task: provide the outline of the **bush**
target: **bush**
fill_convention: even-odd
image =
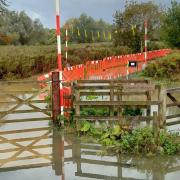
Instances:
[[[157,60],[150,63],[148,65],[144,71],[142,73],[144,76],[159,79],[159,78],[164,79],[174,79],[179,73],[180,75],[180,55],[179,51],[176,52],[171,54],[165,57],[157,59]]]
[[[104,124],[99,127],[95,127],[95,125],[94,124],[87,121],[83,121],[85,122],[81,122],[80,127],[78,130],[78,132],[89,135],[87,137],[91,136],[95,137],[98,141],[100,143],[105,146],[108,150],[112,150],[118,153],[143,154],[153,154],[170,155],[177,154],[180,150],[180,144],[175,142],[175,138],[177,137],[177,134],[170,134],[166,132],[162,131],[158,137],[158,138],[154,136],[153,130],[150,128],[141,128],[129,130],[123,128],[123,126],[115,125],[112,127],[110,127]]]

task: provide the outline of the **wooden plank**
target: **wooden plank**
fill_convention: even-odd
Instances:
[[[23,138],[11,139],[11,141],[16,142],[21,142],[28,141],[32,141],[41,139],[42,140],[50,139],[54,136],[50,135],[48,136],[43,136],[45,137],[39,136],[33,137]],[[0,144],[6,143],[6,139],[5,141],[1,141]]]
[[[50,130],[50,128],[48,127],[42,127],[44,128],[39,128],[25,129],[18,130],[6,131],[2,131],[1,130],[0,135],[12,134],[21,133],[32,132],[43,131]]]
[[[169,93],[167,93],[167,95],[174,103],[174,105],[175,103],[177,107],[180,108],[180,105],[176,104],[179,103],[174,96],[173,96]]]
[[[79,172],[75,172],[75,176],[84,177],[89,178],[93,179],[91,178],[95,179],[99,179],[112,180],[139,180],[139,179],[134,178],[130,177],[129,178],[127,177],[115,177],[98,174],[86,173]],[[141,179],[141,180],[145,180],[146,179]]]
[[[105,180],[109,179],[114,180],[119,180],[119,178],[117,177],[108,176],[104,175],[96,174],[92,173],[94,174],[90,173],[82,173],[81,171],[79,172],[75,172],[75,176],[89,178],[93,179],[91,178],[96,179],[107,179]]]
[[[170,119],[180,117],[180,114],[176,114],[172,115],[166,116],[166,119]]]
[[[107,85],[101,85],[97,84],[99,85],[93,84],[95,85],[79,86],[77,85],[73,87],[76,89],[83,90],[81,89],[86,90],[84,89],[89,90],[99,90],[104,89],[108,90],[114,88],[112,89],[117,89],[121,86],[117,85],[111,85],[113,86]],[[144,89],[143,86],[139,88],[137,87],[139,86],[134,86],[134,88],[131,84],[131,86],[127,86],[123,89],[126,91],[134,91],[132,92],[137,91],[141,91],[143,92],[149,90],[148,88],[154,88],[151,86],[152,87],[148,86],[146,89],[144,85]]]
[[[135,167],[136,166],[132,164],[128,164],[119,162],[112,162],[108,161],[98,160],[89,159],[81,158],[80,161],[80,163],[84,163],[97,165],[110,166],[115,166],[115,167],[120,165],[125,168]]]
[[[111,83],[109,82],[118,83],[148,83],[148,81],[146,80],[78,80],[73,82],[76,84],[78,84],[79,82],[79,84],[94,83]]]
[[[109,92],[105,91],[107,92],[103,91],[97,91],[99,92],[95,91],[88,91],[90,92],[84,91],[80,91],[80,95],[83,96],[93,95],[96,96],[110,96],[110,90]],[[132,92],[125,92],[121,91],[123,92],[118,92],[114,91],[114,95],[117,95],[115,96],[120,95],[146,95],[146,92],[134,92],[136,91]]]
[[[143,106],[156,105],[160,104],[160,101],[78,101],[74,102],[74,105],[83,106]]]
[[[7,95],[8,96],[10,94],[27,94],[40,93],[40,90],[25,90],[27,91],[23,90],[24,91],[20,90],[9,90],[3,91],[4,90],[0,91],[0,95]]]
[[[124,117],[120,116],[79,116],[75,115],[74,118],[76,120],[83,121],[81,120],[96,121],[119,121],[121,120],[123,124],[126,123],[126,120],[128,125],[129,122],[128,121],[136,120],[136,122],[147,121],[153,120],[153,117],[151,116],[147,117],[139,116],[122,116]],[[122,121],[123,119],[124,121],[124,122]]]
[[[42,121],[53,120],[49,117],[46,117],[42,118],[33,118],[27,119],[29,118],[25,119],[21,119],[7,120],[0,120],[0,124],[3,123],[7,124],[12,123],[28,122]]]
[[[180,106],[180,102],[175,102],[177,103],[171,103],[167,104],[167,108],[168,107]]]
[[[102,150],[102,147],[98,145],[94,145],[84,144],[80,144],[80,148],[83,149],[96,150]]]
[[[28,160],[32,159],[45,158],[51,158],[52,154],[38,154],[40,155],[36,155],[21,157],[16,157],[15,159],[11,160],[11,162],[15,161]],[[2,164],[4,160],[6,161],[7,159],[3,159],[1,160],[0,161]]]
[[[53,147],[52,144],[45,144],[47,145],[42,145],[30,146],[30,149],[38,149],[51,148]],[[22,149],[23,148],[18,148],[20,147],[16,148],[12,148],[0,150],[0,153],[4,153],[18,151]]]
[[[180,87],[175,88],[167,89],[167,93],[173,93],[180,92]]]
[[[11,112],[7,111],[0,111],[0,115],[1,113],[4,114],[6,113],[7,114],[15,114],[28,113],[40,112],[44,112],[42,113],[47,112],[52,110],[50,109],[40,109],[42,110],[37,109],[34,109],[30,110],[16,110]]]
[[[2,83],[3,85],[3,83],[6,84],[29,84],[27,83],[32,84],[32,83],[35,84],[44,83],[48,83],[51,81],[47,80],[39,81],[33,80],[35,81],[31,80],[12,80],[14,81],[6,80],[2,80],[1,79],[0,84]]]
[[[123,90],[126,91],[133,91],[131,90],[136,91],[154,91],[155,89],[155,85],[151,84],[143,84],[145,85],[142,84],[138,85],[140,84],[136,84],[134,85],[129,84],[127,85],[123,85]]]
[[[175,166],[177,167],[172,167],[168,169],[167,168],[167,173],[178,172],[180,171],[180,166]]]
[[[7,172],[20,170],[25,169],[39,168],[44,167],[52,166],[52,162],[48,163],[43,163],[31,164],[27,165],[29,164],[25,165],[22,165],[10,167],[3,168],[3,167],[0,168],[0,172]]]
[[[168,122],[166,122],[166,125],[169,126],[180,124],[180,120],[176,120],[178,121]],[[179,117],[180,117],[180,116],[179,115]]]
[[[8,105],[12,105],[17,104],[17,101],[0,101],[0,104]],[[26,103],[37,103],[41,104],[42,103],[48,103],[44,100],[33,100],[29,101],[26,101]]]

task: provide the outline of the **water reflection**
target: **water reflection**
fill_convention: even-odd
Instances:
[[[94,179],[148,179],[159,180],[170,179],[171,176],[174,179],[179,179],[180,171],[180,156],[172,157],[154,157],[149,158],[137,156],[119,155],[112,156],[111,155],[100,156],[96,154],[101,150],[101,146],[98,144],[88,143],[83,140],[83,142],[80,138],[73,136],[65,136],[65,144],[64,148],[65,156],[64,160],[65,160],[64,164],[65,170],[65,179],[81,179],[81,178],[85,179],[89,178]],[[57,169],[58,169],[57,174],[58,175],[62,174],[62,169],[63,165],[60,161],[60,156],[63,156],[62,148],[61,145],[57,153],[57,148],[61,143],[62,147],[63,145],[62,135],[58,135],[54,130],[55,135],[56,133],[55,139],[61,139],[60,141],[56,140],[52,142],[57,142],[57,144],[53,144],[53,162]]]
[[[40,174],[38,174],[38,178],[49,179],[49,175],[53,179],[64,179],[68,180],[75,179],[148,179],[159,180],[172,179],[174,180],[179,179],[180,171],[180,156],[172,157],[157,157],[149,158],[137,156],[119,155],[110,155],[100,156],[96,154],[101,151],[102,147],[100,145],[89,142],[74,135],[63,135],[55,130],[50,130],[50,128],[42,129],[34,128],[34,131],[27,130],[29,134],[37,134],[33,137],[26,137],[22,136],[18,138],[14,135],[20,133],[27,134],[26,130],[16,131],[0,132],[0,179],[21,179],[31,177],[36,180],[35,174],[41,170],[42,170]],[[6,137],[5,135],[13,135],[13,136]],[[28,169],[28,173],[23,173]],[[51,174],[46,176],[47,173]]]

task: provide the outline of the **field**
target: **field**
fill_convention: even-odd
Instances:
[[[56,58],[56,46],[49,46],[0,46],[0,79],[18,79],[27,78],[33,75],[42,73],[47,72],[57,67]],[[68,52],[68,63],[71,65],[82,64],[89,60],[96,60],[101,59],[107,56],[118,55],[123,54],[127,54],[132,53],[130,49],[126,47],[115,47],[110,43],[95,43],[93,44],[73,44],[69,45]],[[65,58],[64,45],[62,48],[62,54],[63,66],[65,66]]]

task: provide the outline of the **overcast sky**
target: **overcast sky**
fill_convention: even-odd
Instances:
[[[61,0],[61,17],[62,25],[68,19],[72,17],[79,17],[80,14],[84,12],[88,15],[91,16],[96,19],[102,18],[104,20],[110,23],[114,22],[113,21],[113,13],[117,10],[122,10],[124,6],[125,0]],[[8,0],[9,2],[9,8],[12,10],[20,11],[25,10],[27,14],[33,18],[33,19],[38,18],[39,18],[45,27],[55,28],[55,0]],[[170,4],[170,0],[154,0],[157,4],[157,2],[167,6]],[[137,0],[140,1],[146,2],[149,0]]]

